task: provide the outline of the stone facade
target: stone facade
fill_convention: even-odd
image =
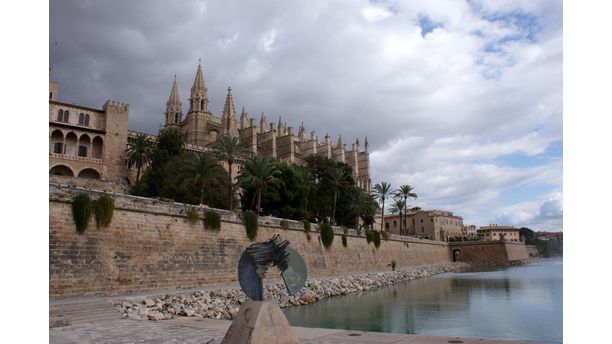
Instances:
[[[483,226],[477,230],[477,234],[480,239],[484,241],[499,241],[520,242],[520,236],[519,229],[515,228],[511,226],[501,226],[494,225],[490,226]]]
[[[449,248],[453,261],[460,261],[476,265],[503,265],[521,263],[528,259],[529,255],[525,244],[518,242],[458,242],[449,244]]]
[[[231,88],[228,89],[222,116],[216,116],[209,110],[208,90],[204,81],[202,66],[199,64],[189,98],[189,109],[184,117],[178,87],[175,78],[166,106],[164,127],[174,127],[186,134],[186,147],[188,151],[199,152],[209,150],[216,141],[225,135],[237,136],[249,153],[271,156],[281,161],[300,165],[304,163],[304,158],[310,155],[319,155],[351,165],[356,184],[367,192],[371,191],[369,152],[367,137],[362,151],[358,138],[348,147],[341,137],[333,144],[328,134],[321,141],[314,131],[307,135],[303,122],[296,131],[279,117],[278,123],[269,123],[262,112],[258,123],[243,108],[238,121]],[[104,180],[127,184],[135,180],[135,171],[127,169],[125,155],[128,144],[139,133],[128,129],[129,105],[108,100],[101,110],[58,101],[59,84],[49,81],[49,170],[51,175],[56,175]],[[149,135],[151,141],[156,142],[156,136]],[[233,170],[234,178],[237,173],[239,167]]]
[[[407,215],[400,218],[399,214],[395,214],[385,215],[385,222],[384,227],[387,232],[394,234],[399,234],[400,225],[400,221],[405,221],[408,235],[423,238],[446,241],[450,238],[463,236],[463,218],[455,215],[452,212],[439,210],[429,210],[425,211],[418,207],[414,207],[408,210]]]

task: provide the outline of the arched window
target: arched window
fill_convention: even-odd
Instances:
[[[84,124],[85,126],[89,126],[89,121],[90,117],[89,114],[85,114]]]
[[[63,122],[67,122],[65,123],[69,122],[69,112],[67,109],[65,112],[64,110]]]
[[[79,145],[78,148],[78,156],[81,157],[87,157],[87,147],[85,146]]]
[[[205,102],[203,98],[201,101],[201,103],[200,110],[202,111],[204,110],[204,106]]]
[[[59,110],[58,111],[57,120],[58,122],[62,122],[63,120],[63,110],[61,109]]]
[[[84,114],[82,113],[79,114],[78,124],[80,125],[84,125]]]
[[[181,115],[177,114],[175,116],[175,123],[180,124],[180,116]]]
[[[53,153],[58,154],[62,154],[62,143],[60,142],[56,142],[55,144],[54,142]]]
[[[49,99],[53,99],[52,98],[53,93],[51,92],[49,92]]]

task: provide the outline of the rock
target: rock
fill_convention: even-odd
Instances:
[[[157,311],[152,311],[147,314],[147,318],[150,320],[159,321],[157,320],[162,320],[166,317],[161,312]]]
[[[313,303],[317,301],[314,295],[310,294],[304,294],[306,295],[302,296],[302,300],[307,303]]]
[[[154,301],[150,299],[144,299],[142,303],[148,307],[150,306],[154,306],[155,305],[155,301]]]

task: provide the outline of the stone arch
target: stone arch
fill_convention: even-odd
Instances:
[[[58,154],[63,154],[64,142],[64,136],[61,130],[57,129],[51,133],[50,140],[50,152]]]
[[[65,137],[65,143],[64,154],[67,156],[76,156],[78,143],[77,137],[75,133],[73,132],[69,132]]]
[[[453,249],[453,262],[460,262],[462,261],[462,257],[461,250],[459,249]]]
[[[49,172],[50,175],[54,175],[67,176],[74,177],[74,174],[71,168],[65,165],[63,165],[59,164],[52,167]]]
[[[103,139],[99,136],[95,136],[92,142],[92,149],[91,156],[96,159],[102,159],[103,153],[104,144],[103,143]]]
[[[82,170],[81,170],[78,175],[79,178],[96,179],[101,179],[101,177],[100,173],[96,170],[92,168],[86,168]]]
[[[82,134],[79,139],[78,146],[78,151],[77,149],[78,156],[83,157],[87,157],[91,155],[91,140],[88,134]]]

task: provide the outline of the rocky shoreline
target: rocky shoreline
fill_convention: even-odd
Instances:
[[[344,295],[366,291],[370,289],[447,272],[455,271],[468,265],[464,263],[441,264],[413,267],[395,271],[356,274],[326,278],[309,279],[304,287],[295,295],[289,296],[283,282],[266,284],[264,294],[266,300],[276,300],[281,308],[310,304],[329,297]],[[133,301],[122,300],[115,302],[115,307],[125,318],[144,320],[159,320],[170,319],[182,316],[218,319],[231,319],[238,311],[241,304],[247,300],[246,295],[238,288],[229,288],[210,291],[202,291],[185,294],[166,295],[162,298],[145,298]]]

